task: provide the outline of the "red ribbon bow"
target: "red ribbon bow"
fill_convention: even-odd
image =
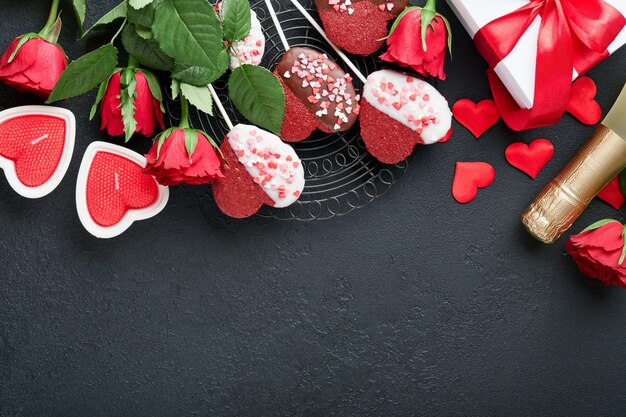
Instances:
[[[566,108],[571,89],[573,69],[581,75],[609,55],[607,49],[626,25],[626,18],[616,9],[603,0],[531,0],[528,4],[485,25],[474,37],[474,41],[479,51],[491,66],[488,75],[495,101],[507,125],[517,131],[554,124],[561,118]],[[534,104],[532,109],[521,109],[492,69],[512,51],[537,16],[542,16],[538,40]]]

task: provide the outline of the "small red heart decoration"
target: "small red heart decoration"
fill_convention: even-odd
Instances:
[[[477,138],[478,138],[496,123],[500,118],[500,114],[496,106],[494,101],[489,99],[481,101],[477,104],[468,99],[461,99],[455,103],[452,109],[453,115],[458,122],[465,127]]]
[[[505,155],[507,161],[514,167],[525,173],[534,179],[542,169],[550,160],[554,153],[554,148],[552,143],[545,139],[536,139],[529,145],[519,142],[513,143],[506,148]]]
[[[76,193],[76,200],[79,217],[84,227],[93,235],[100,238],[109,238],[117,236],[125,231],[136,221],[148,219],[159,213],[166,205],[169,195],[169,189],[158,184],[154,177],[143,172],[147,162],[143,156],[123,147],[103,142],[93,142],[86,150],[79,172]]]
[[[485,188],[492,184],[495,178],[495,169],[490,164],[483,162],[457,162],[455,174],[452,186],[452,194],[456,201],[463,204],[472,201],[476,196],[479,188]]]
[[[625,199],[622,193],[620,186],[619,175],[613,179],[603,190],[598,193],[597,197],[610,205],[617,210],[621,208],[625,201]]]
[[[600,121],[602,113],[600,106],[594,99],[597,92],[596,84],[590,77],[580,77],[573,83],[568,104],[566,110],[582,123],[589,125],[595,125]]]

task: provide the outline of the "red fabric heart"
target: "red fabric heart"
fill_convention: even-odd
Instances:
[[[519,142],[513,143],[506,148],[505,155],[507,161],[514,167],[525,173],[534,179],[542,169],[550,160],[554,153],[554,148],[552,143],[545,139],[536,139],[529,145]]]
[[[615,177],[603,190],[598,193],[597,197],[610,205],[617,210],[621,208],[625,201],[625,199],[621,190],[620,185],[619,176]]]
[[[458,122],[465,127],[477,138],[478,138],[496,123],[500,118],[500,114],[493,100],[488,99],[482,101],[477,104],[468,99],[461,99],[455,103],[452,109],[453,115]]]
[[[573,83],[570,96],[566,110],[582,123],[589,125],[595,125],[600,121],[602,113],[600,106],[594,99],[597,92],[596,84],[590,77],[580,77]]]
[[[66,145],[66,122],[63,118],[46,115],[22,115],[7,120],[0,125],[0,156],[10,160],[15,164],[15,173],[20,182],[28,187],[39,187],[50,179],[58,167]]]
[[[485,188],[492,184],[495,178],[495,170],[490,164],[483,162],[457,162],[455,174],[452,186],[452,194],[456,201],[463,204],[472,201],[476,196],[479,188]]]
[[[119,155],[103,151],[98,151],[93,158],[88,174],[86,190],[87,208],[92,219],[100,226],[109,227],[118,224],[129,211],[147,208],[156,202],[159,196],[159,189],[156,181],[152,176],[145,174],[142,166],[131,160]]]

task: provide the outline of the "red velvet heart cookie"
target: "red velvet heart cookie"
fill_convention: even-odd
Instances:
[[[596,84],[591,78],[582,76],[573,83],[568,104],[566,110],[581,122],[588,125],[595,125],[600,121],[602,113],[600,106],[594,99],[597,92]]]
[[[288,145],[282,142],[277,136],[251,125],[238,124],[228,134],[220,147],[224,156],[225,162],[222,170],[225,177],[213,184],[213,196],[222,213],[234,218],[246,218],[258,212],[262,205],[279,208],[287,207],[296,202],[302,193],[305,183],[303,166],[295,151]]]
[[[67,171],[73,153],[75,136],[75,120],[73,114],[69,111],[61,108],[42,106],[25,106],[11,109],[0,112],[0,167],[4,170],[7,180],[13,189],[21,195],[28,198],[40,198],[52,192],[59,184]]]
[[[484,100],[476,104],[468,99],[461,99],[454,104],[452,110],[454,117],[459,123],[465,127],[477,138],[478,138],[496,123],[500,118],[500,114],[493,100]]]
[[[120,235],[136,221],[148,219],[158,214],[166,206],[169,196],[169,188],[159,185],[154,177],[143,172],[147,162],[143,156],[123,147],[103,142],[94,142],[87,149],[83,158],[79,172],[76,193],[76,200],[78,215],[85,229],[98,238],[110,238]]]
[[[508,162],[514,167],[525,173],[534,179],[542,169],[550,160],[554,153],[554,148],[551,142],[545,139],[537,139],[529,145],[519,142],[513,143],[506,148],[505,155]]]
[[[281,82],[285,90],[286,98],[286,110],[281,132],[281,139],[290,142],[294,142],[306,139],[316,128],[326,132],[343,132],[349,130],[355,123],[359,114],[359,97],[354,89],[350,75],[343,72],[341,68],[325,54],[319,52],[309,48],[295,47],[285,53],[274,72]]]
[[[340,48],[350,53],[363,56],[369,55],[377,51],[382,45],[388,31],[388,22],[396,18],[408,5],[408,0],[316,0],[315,2],[325,31],[330,40]]]
[[[464,204],[473,200],[476,196],[479,188],[485,188],[492,184],[495,178],[495,170],[490,164],[483,162],[457,162],[455,174],[452,187],[452,192],[453,196],[457,202]]]
[[[364,88],[360,119],[361,135],[369,153],[383,163],[392,164],[400,162],[409,156],[418,144],[432,144],[449,138],[451,133],[451,124],[452,114],[445,99],[434,87],[419,79],[391,70],[382,70],[371,73]]]

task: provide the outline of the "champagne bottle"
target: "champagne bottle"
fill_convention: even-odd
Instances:
[[[626,84],[615,104],[604,120],[566,166],[538,195],[522,215],[522,222],[531,235],[547,244],[553,243],[565,232],[569,229],[596,195],[616,176],[626,167]]]

